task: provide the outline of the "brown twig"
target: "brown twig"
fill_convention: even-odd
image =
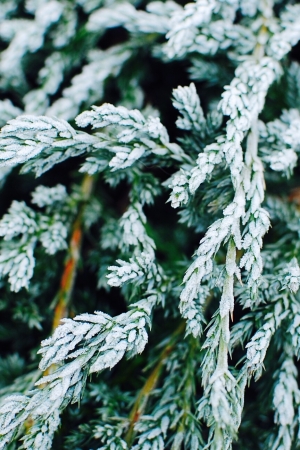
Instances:
[[[139,393],[129,416],[129,426],[125,439],[126,443],[127,442],[129,449],[132,444],[134,439],[134,427],[140,418],[144,411],[146,407],[149,398],[152,392],[155,388],[157,384],[163,368],[166,359],[175,347],[178,337],[184,332],[185,326],[185,322],[182,321],[179,326],[171,336],[167,344],[163,350],[159,358],[158,362],[150,374],[140,392]]]
[[[92,191],[94,179],[89,175],[85,175],[81,189],[83,196],[83,202],[73,225],[71,237],[67,257],[65,263],[64,270],[61,278],[59,291],[58,292],[54,314],[52,329],[55,330],[60,323],[61,319],[67,317],[69,313],[70,300],[72,295],[81,249],[83,231],[82,226],[82,218],[86,202],[89,198]]]

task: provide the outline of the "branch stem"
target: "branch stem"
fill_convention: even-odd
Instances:
[[[130,448],[135,438],[134,427],[145,410],[150,396],[152,392],[156,387],[162,371],[165,361],[169,355],[173,350],[176,344],[178,337],[184,332],[185,328],[185,322],[182,321],[178,327],[175,331],[171,336],[159,357],[158,362],[150,374],[142,388],[139,393],[129,416],[129,427],[126,435],[125,440]]]
[[[80,256],[83,232],[83,228],[82,219],[85,206],[87,201],[91,195],[94,183],[94,178],[87,174],[84,178],[82,183],[81,190],[83,198],[83,201],[80,207],[76,218],[74,222],[68,250],[68,254],[65,262],[64,269],[61,279],[54,314],[52,329],[55,330],[59,325],[61,320],[69,315],[69,308],[78,266]]]

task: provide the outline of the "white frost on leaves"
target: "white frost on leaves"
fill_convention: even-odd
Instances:
[[[185,286],[180,297],[184,302],[189,296],[191,300],[197,297],[200,283],[203,278],[211,273],[212,267],[212,259],[222,242],[232,234],[238,249],[242,246],[239,228],[239,218],[249,221],[249,214],[253,214],[251,230],[245,238],[244,246],[246,253],[241,266],[247,265],[255,282],[261,274],[262,265],[260,254],[261,240],[269,226],[268,215],[259,207],[263,199],[264,189],[261,164],[255,155],[252,155],[248,163],[252,169],[252,175],[247,184],[244,174],[246,170],[243,160],[243,152],[241,144],[246,132],[250,129],[263,107],[267,90],[280,71],[278,63],[270,58],[264,57],[257,63],[251,60],[242,63],[235,71],[235,77],[230,85],[225,88],[220,104],[223,114],[230,117],[227,123],[225,139],[220,137],[219,142],[208,147],[198,157],[197,166],[192,169],[189,183],[190,191],[193,193],[212,171],[215,165],[221,162],[221,149],[230,168],[233,184],[236,190],[235,201],[224,210],[224,219],[220,219],[211,226],[202,240],[196,254],[199,255],[189,268],[184,278]],[[186,203],[188,199],[187,188],[188,177],[178,173],[172,180],[173,192],[170,198],[176,207],[182,202]],[[246,199],[250,200],[250,208],[247,216],[245,216]],[[228,294],[224,293],[223,300],[233,298],[227,286]]]
[[[4,100],[0,100],[0,128],[4,126],[9,120],[13,119],[21,114],[22,114],[22,110],[19,108],[13,105],[13,104],[10,100],[6,99]]]
[[[37,450],[41,449],[45,450],[49,450],[52,448],[52,444],[53,438],[55,433],[59,427],[61,422],[58,409],[45,419],[42,424],[38,422],[39,423],[33,423],[29,430],[22,439],[22,444],[20,449]]]
[[[176,172],[168,181],[168,187],[172,189],[169,200],[171,202],[171,206],[174,208],[187,204],[189,199],[188,186],[189,177],[188,179],[189,174],[182,169],[180,171]]]
[[[234,47],[238,54],[249,54],[253,49],[255,45],[255,36],[251,29],[242,25],[234,23],[238,2],[223,2],[203,0],[199,0],[194,3],[188,3],[180,10],[174,12],[170,23],[171,27],[166,36],[168,41],[164,49],[165,54],[171,59],[184,57],[188,53],[197,53],[205,55],[213,55],[219,50],[227,50],[230,46]]]
[[[247,227],[245,235],[243,239],[243,248],[245,252],[240,261],[240,267],[246,269],[248,273],[248,278],[249,286],[251,286],[259,280],[263,269],[263,263],[261,255],[261,250],[263,243],[262,239],[270,227],[270,221],[268,213],[262,208],[258,208],[252,215],[249,223]]]
[[[293,347],[293,351],[297,358],[299,359],[300,355],[300,311],[296,311],[293,317],[293,319],[288,330],[288,331],[291,335],[292,343]]]
[[[255,333],[250,342],[246,345],[247,351],[247,368],[251,374],[258,371],[258,378],[262,372],[263,362],[272,337],[275,331],[275,319],[271,316],[266,318],[266,320],[263,326]]]
[[[58,119],[42,116],[37,117],[28,115],[24,115],[10,121],[2,129],[0,137],[0,166],[20,164],[26,162],[31,159],[37,159],[32,163],[34,169],[38,175],[49,169],[54,165],[70,157],[78,156],[92,148],[99,140],[95,137],[83,132],[78,132],[69,125],[66,121]]]
[[[90,125],[94,128],[99,128],[110,127],[110,133],[109,138],[112,142],[107,141],[102,144],[99,144],[98,148],[104,147],[110,152],[116,154],[109,162],[112,171],[129,167],[143,156],[147,156],[151,153],[157,156],[162,156],[169,155],[173,158],[180,161],[188,158],[182,150],[179,145],[169,142],[168,132],[157,117],[150,116],[146,119],[138,109],[130,110],[122,106],[116,107],[105,102],[101,107],[93,106],[91,111],[86,111],[77,116],[76,120],[77,126],[84,127]]]
[[[11,291],[18,292],[22,287],[28,288],[29,282],[33,275],[33,271],[35,264],[35,260],[33,255],[33,251],[37,240],[33,239],[28,242],[21,244],[10,249],[10,247],[2,247],[0,257],[0,276],[2,277],[8,275],[8,280],[11,286]]]
[[[148,136],[153,139],[157,139],[164,143],[169,143],[169,139],[167,131],[158,118],[154,118],[150,116],[147,120],[138,109],[130,110],[122,106],[116,107],[110,104],[106,103],[99,107],[95,106],[92,107],[92,111],[86,111],[77,116],[76,120],[77,126],[84,127],[90,125],[94,128],[102,128],[111,125],[115,125],[119,129],[121,126],[121,130],[116,137],[120,143],[127,144],[140,137],[140,142],[146,145],[147,141],[146,139],[143,142],[143,136],[145,139]]]
[[[261,0],[241,0],[240,2],[240,6],[242,14],[246,16],[253,17],[254,17],[257,12],[258,9],[261,2]]]
[[[299,129],[300,122],[300,116],[299,111],[295,110],[288,110],[290,111],[285,111],[282,116],[282,120],[286,121],[284,120],[290,119],[290,122],[283,136],[283,138],[284,142],[294,150],[299,152],[300,146],[300,127]]]
[[[139,110],[129,110],[122,106],[114,107],[116,106],[106,103],[99,107],[93,106],[91,111],[86,111],[77,116],[76,120],[77,126],[84,127],[90,125],[94,128],[102,128],[112,124],[125,127],[125,135],[121,134],[119,136],[119,141],[126,143],[131,141],[136,135],[137,131],[141,129],[145,123],[145,119]],[[129,135],[129,130],[132,133]]]
[[[57,252],[61,250],[67,249],[68,245],[66,240],[68,233],[68,229],[64,223],[60,222],[58,218],[55,222],[49,221],[45,222],[43,225],[46,229],[40,234],[39,239],[41,243],[46,250],[49,255],[53,255]]]
[[[268,44],[267,51],[269,55],[275,59],[280,60],[291,50],[292,46],[296,45],[300,38],[300,5],[287,5],[285,10],[280,15],[279,27],[271,38]]]
[[[45,34],[50,26],[56,23],[60,18],[63,12],[63,5],[59,2],[55,0],[52,0],[41,5],[36,11],[34,20],[23,20],[17,28],[16,26],[16,31],[8,47],[1,53],[0,70],[1,76],[6,83],[11,82],[11,79],[15,80],[19,83],[23,81],[22,61],[24,56],[29,52],[33,53],[43,46]]]
[[[284,449],[289,450],[292,448],[292,444],[294,440],[296,421],[297,423],[295,410],[300,403],[300,393],[297,380],[298,376],[298,372],[292,357],[288,353],[284,353],[285,360],[277,372],[277,378],[273,394],[273,408],[275,412],[274,422],[277,424],[276,436],[270,448],[274,450]]]
[[[221,318],[225,318],[230,312],[232,315],[234,308],[234,296],[233,292],[234,282],[234,276],[237,272],[236,257],[236,248],[233,242],[229,241],[228,247],[225,266],[226,274],[223,287],[222,294],[220,302],[220,314]]]
[[[295,414],[294,407],[294,397],[296,396],[298,404],[300,399],[300,394],[298,386],[297,379],[298,372],[296,367],[293,361],[293,359],[287,358],[283,363],[279,371],[279,376],[277,382],[275,386],[273,397],[273,405],[275,412],[275,423],[282,425],[280,426],[292,425],[294,418]]]
[[[108,423],[103,423],[101,424],[96,424],[93,430],[93,434],[95,439],[99,439],[101,443],[101,450],[128,450],[127,443],[122,439],[122,435],[123,429],[118,426],[114,426]]]
[[[63,319],[64,323],[57,328],[51,337],[42,342],[42,348],[38,351],[43,355],[40,365],[41,371],[52,365],[72,358],[73,361],[64,365],[54,373],[43,377],[37,384],[59,380],[63,381],[65,377],[73,376],[78,371],[82,371],[88,362],[89,373],[100,371],[106,368],[112,368],[123,357],[126,351],[131,356],[142,352],[148,340],[146,328],[150,323],[150,314],[156,300],[155,296],[151,296],[131,306],[131,310],[114,318],[101,312],[93,314],[83,314],[72,319]]]
[[[219,106],[224,114],[230,117],[226,126],[226,136],[227,140],[222,148],[227,162],[230,168],[234,185],[237,186],[241,181],[241,174],[244,166],[243,157],[243,152],[241,144],[246,132],[251,128],[253,121],[257,120],[258,115],[261,111],[264,105],[266,95],[269,87],[280,73],[281,69],[278,62],[268,57],[262,57],[258,63],[252,60],[243,62],[235,71],[235,77],[229,86],[225,86],[225,91],[222,95],[222,99]]]
[[[189,3],[185,5],[184,9],[174,12],[171,19],[170,30],[166,36],[169,41],[166,50],[168,57],[172,58],[175,56],[183,56],[187,49],[189,49],[193,46],[195,37],[198,35],[198,28],[210,22],[212,14],[217,2],[214,0],[210,1],[206,0],[199,0],[194,3]]]
[[[159,8],[155,5],[161,2],[153,2],[146,6],[148,11],[137,10],[132,4],[123,1],[122,4],[116,4],[113,9],[111,8],[102,8],[97,10],[90,15],[87,27],[88,31],[100,32],[108,28],[122,26],[130,32],[133,33],[151,33],[166,34],[170,27],[170,13],[179,9],[178,5],[171,1],[169,1],[164,4],[163,2]]]
[[[19,394],[15,394],[7,397],[5,402],[0,408],[0,449],[6,450],[7,446],[13,437],[15,433],[17,428],[26,420],[30,413],[30,411],[26,411],[30,400],[27,396]]]
[[[264,234],[268,231],[270,224],[268,215],[261,207],[264,196],[265,185],[261,160],[257,156],[258,141],[257,118],[264,105],[266,95],[269,87],[281,71],[277,62],[267,57],[262,57],[258,63],[250,60],[241,64],[235,71],[235,77],[230,86],[225,87],[225,91],[222,95],[223,99],[220,103],[220,107],[225,115],[230,115],[226,127],[226,140],[223,146],[224,157],[230,168],[234,188],[240,190],[245,202],[244,207],[248,206],[247,212],[242,213],[240,217],[246,227],[242,247],[246,250],[239,267],[245,267],[249,273],[248,281],[250,286],[257,287],[262,270],[262,262],[260,251]],[[241,145],[247,131],[249,131],[245,156]]]
[[[232,236],[235,245],[239,250],[242,244],[241,239],[239,221],[240,217],[244,214],[245,200],[242,191],[237,191],[233,202],[223,211],[224,217],[216,221],[210,226],[200,244],[199,249],[195,252],[196,258],[187,271],[184,277],[183,281],[185,285],[180,297],[183,302],[191,301],[198,296],[201,282],[203,278],[211,274],[213,267],[213,258],[223,241]],[[238,276],[239,276],[237,268],[235,269]]]
[[[0,410],[0,425],[3,420],[10,426],[1,427],[1,431],[6,435],[26,420],[29,413],[37,425],[39,421],[52,420],[50,416],[71,402],[78,402],[81,398],[86,379],[88,374],[108,368],[112,368],[126,353],[130,357],[142,352],[148,340],[147,329],[150,325],[150,317],[152,309],[157,301],[157,296],[151,295],[146,298],[132,305],[130,311],[113,318],[101,312],[93,314],[83,314],[72,319],[64,319],[63,324],[59,326],[51,337],[43,341],[40,351],[42,358],[40,365],[41,371],[54,364],[65,363],[52,373],[45,376],[35,384],[38,386],[47,384],[46,388],[34,391],[30,399],[24,396],[17,396],[11,397],[11,403],[8,398],[4,406]],[[28,443],[35,433],[42,433],[37,440],[44,439],[45,428],[33,427],[28,437]],[[55,428],[53,420],[49,425],[49,432]],[[16,413],[18,413],[24,409],[24,414],[15,419]],[[67,362],[70,358],[72,362]]]
[[[182,169],[174,174],[168,181],[168,186],[172,191],[169,200],[171,202],[171,206],[174,208],[187,204],[191,194],[193,195],[199,187],[212,173],[216,165],[220,164],[222,160],[222,147],[223,137],[220,137],[216,143],[210,144],[205,147],[202,153],[199,153],[196,162],[196,164],[190,171]]]
[[[190,85],[184,87],[180,86],[173,90],[173,105],[179,112],[182,116],[177,119],[176,124],[178,128],[185,130],[192,130],[200,133],[200,137],[202,135],[202,131],[205,126],[206,122],[200,102],[199,96],[197,94],[195,85],[192,82]]]
[[[107,267],[110,272],[107,276],[107,284],[113,287],[119,287],[128,282],[134,282],[140,284],[144,282],[148,282],[148,289],[159,283],[162,278],[159,268],[154,261],[154,253],[152,249],[151,253],[142,252],[140,255],[129,259],[129,262],[118,259],[116,262],[120,265]]]
[[[297,165],[298,159],[297,153],[300,151],[300,115],[298,110],[294,109],[284,110],[280,118],[266,124],[260,122],[261,151],[263,155],[263,160],[269,165],[272,170],[284,172],[286,176],[290,176],[293,172],[294,167]]]
[[[116,153],[116,156],[111,159],[109,163],[109,168],[110,166],[112,171],[123,169],[131,166],[145,154],[147,148],[138,144],[134,144],[133,149],[123,146],[114,146],[110,147],[109,151]]]
[[[255,379],[257,379],[262,375],[263,365],[267,350],[270,344],[271,339],[277,329],[283,320],[289,313],[289,311],[283,301],[278,300],[274,306],[274,310],[266,314],[264,318],[264,323],[260,329],[256,332],[246,346],[247,350],[247,356],[246,365],[249,375],[255,374]]]
[[[212,436],[210,442],[213,444],[215,449],[230,450],[232,442],[232,436],[234,436],[239,426],[241,418],[241,393],[239,392],[241,388],[229,371],[222,373],[215,371],[209,381],[209,383],[205,389],[203,396],[198,404],[197,410],[199,419],[204,419],[211,427]]]
[[[222,159],[222,145],[220,145],[223,139],[222,140],[222,136],[217,142],[206,146],[204,149],[203,153],[199,153],[198,158],[197,156],[196,166],[191,170],[189,182],[189,189],[191,194],[194,194],[198,188],[209,176],[212,172],[216,165],[221,163]]]
[[[202,285],[199,290],[198,298],[192,300],[184,298],[180,300],[179,309],[182,316],[186,321],[186,335],[191,334],[196,338],[202,334],[202,330],[205,323],[204,314],[203,316],[204,306],[206,301],[209,296],[209,290],[208,286]]]
[[[201,242],[194,262],[185,275],[180,305],[181,313],[187,321],[187,331],[196,336],[200,335],[201,310],[209,289],[199,284],[213,272],[213,259],[221,244],[229,241],[225,269],[224,285],[220,306],[220,316],[224,318],[233,310],[233,276],[239,276],[235,261],[235,247],[246,250],[239,263],[249,272],[249,284],[259,279],[262,270],[261,249],[263,237],[269,226],[269,217],[261,207],[264,189],[261,164],[257,158],[243,159],[242,142],[263,107],[267,90],[278,74],[280,68],[274,61],[283,57],[300,38],[299,5],[289,5],[281,15],[278,27],[271,23],[273,35],[266,45],[267,56],[257,63],[247,56],[256,43],[253,33],[233,23],[236,9],[251,18],[271,3],[245,0],[199,0],[181,7],[172,2],[155,2],[147,6],[147,11],[137,10],[129,3],[100,9],[90,16],[88,29],[98,33],[107,28],[121,25],[133,33],[167,33],[166,54],[171,58],[184,56],[188,51],[211,55],[230,47],[230,58],[237,60],[235,51],[240,44],[238,55],[242,61],[230,86],[226,87],[220,106],[224,115],[229,115],[225,135],[205,148],[190,171],[185,167],[172,177],[172,207],[184,205],[224,158],[230,170],[235,191],[234,201],[223,210],[223,217],[211,225]],[[0,411],[0,449],[6,446],[20,424],[31,414],[35,423],[23,444],[24,448],[51,448],[51,436],[59,424],[55,413],[63,404],[80,399],[87,374],[113,367],[126,353],[131,356],[143,350],[148,338],[146,330],[155,300],[149,298],[136,303],[129,312],[113,318],[102,313],[86,314],[67,320],[42,346],[42,370],[54,363],[66,363],[37,384],[47,383],[47,391],[37,390],[30,398],[23,396],[10,397]],[[145,118],[139,111],[105,104],[77,117],[78,126],[108,127],[114,138],[103,143],[99,137],[77,132],[65,122],[54,119],[25,116],[10,122],[3,130],[0,137],[2,164],[12,165],[37,159],[44,160],[33,166],[38,174],[69,157],[79,155],[86,151],[104,149],[114,154],[109,163],[105,158],[89,160],[91,172],[109,166],[112,171],[127,168],[149,153],[164,156],[168,154],[182,162],[180,147],[170,143],[166,129],[156,117]],[[11,30],[3,23],[0,32],[9,43],[0,64],[3,78],[23,81],[22,64],[23,56],[37,51],[43,44],[46,31],[51,27],[51,38],[55,47],[64,46],[76,30],[76,14],[66,2],[30,0],[25,4],[28,12],[35,15],[35,20],[12,21]],[[38,225],[35,213],[20,202],[15,202],[0,223],[0,232],[7,242],[22,234],[31,236],[17,247],[4,246],[0,258],[0,274],[8,274],[14,291],[27,286],[32,275],[34,236],[39,230],[39,239],[50,254],[66,246],[67,227],[55,217],[53,225],[45,219]],[[57,101],[48,109],[48,113],[71,119],[84,105],[101,99],[106,79],[118,75],[123,65],[133,53],[126,45],[103,51],[96,51],[88,55],[88,63],[63,92],[63,98]],[[161,281],[161,274],[154,261],[153,242],[145,233],[143,211],[133,204],[121,219],[124,245],[141,246],[148,249],[126,261],[118,260],[119,265],[110,267],[109,284],[116,287],[131,281],[137,284],[147,281],[149,290]],[[238,396],[235,391],[235,383],[229,373],[218,373],[210,379],[203,417],[216,423],[219,433],[214,442],[215,448],[228,449],[239,422],[239,414],[234,410]],[[43,110],[48,107],[49,95],[55,94],[61,82],[67,62],[60,60],[59,53],[52,53],[39,74],[42,87],[25,95],[25,111]],[[250,373],[261,373],[264,358],[272,336],[288,312],[278,300],[273,311],[265,316],[265,322],[247,345],[247,366]],[[290,426],[293,420],[296,370],[286,363],[282,368],[274,393],[275,421],[283,427]],[[183,116],[177,122],[178,128],[197,131],[201,135],[205,121],[195,87],[191,85],[174,90],[175,105]],[[296,153],[299,149],[299,119],[282,127],[285,146],[264,158],[273,170],[291,172],[297,161]],[[163,415],[159,426],[139,430],[145,433],[137,445],[146,450],[163,449],[168,422]],[[63,189],[41,187],[33,194],[33,203],[46,208],[65,199]],[[300,283],[300,270],[296,260],[284,272],[283,286],[296,294]],[[127,448],[121,439],[115,444],[118,434],[113,435],[110,426],[98,427],[98,437],[105,439],[107,448]],[[227,343],[229,336],[219,324],[209,329],[208,335],[213,343],[211,350],[215,352],[221,337]],[[299,353],[299,315],[295,314],[290,331],[295,352]],[[3,115],[14,117],[17,109],[2,101]],[[0,6],[0,18],[14,11],[11,1]],[[89,13],[94,7],[92,1],[77,0]],[[40,417],[47,418],[40,430],[35,428]],[[240,219],[246,227],[242,240],[240,233]],[[174,447],[182,445],[178,434]]]
[[[300,282],[300,270],[297,259],[295,258],[294,257],[284,270],[284,276],[283,287],[287,287],[289,288],[291,292],[295,294],[299,290]]]
[[[128,246],[132,246],[143,249],[143,251],[150,251],[155,249],[155,244],[153,240],[147,235],[145,227],[147,220],[140,203],[136,202],[130,206],[120,219],[120,226],[122,230],[122,237],[119,244],[119,248],[128,248]]]
[[[36,213],[31,209],[23,202],[19,202],[14,200],[11,205],[8,211],[2,218],[0,221],[0,236],[4,236],[4,240],[10,240],[15,237],[19,235],[28,234],[34,234],[37,229],[37,224]]]
[[[67,199],[67,195],[66,186],[59,184],[51,188],[41,185],[40,185],[33,191],[32,196],[32,203],[35,204],[40,208],[63,202]]]
[[[101,98],[103,94],[105,81],[111,76],[118,76],[123,64],[131,57],[131,52],[123,46],[115,46],[104,51],[96,50],[91,51],[88,55],[88,64],[85,65],[80,73],[74,76],[70,85],[63,90],[61,98],[55,101],[47,110],[47,115],[54,116],[67,120],[73,119],[79,111],[84,103],[89,105]]]
[[[9,18],[11,14],[13,14],[16,10],[18,6],[18,5],[15,0],[6,0],[0,3],[0,22],[1,22],[7,17]]]
[[[271,169],[275,171],[283,172],[289,175],[293,172],[293,170],[297,164],[298,160],[298,157],[295,151],[292,149],[287,148],[277,152],[272,153],[270,156],[265,157],[265,161],[269,163]]]
[[[13,201],[8,211],[0,221],[0,235],[4,238],[1,245],[0,260],[0,276],[8,275],[8,279],[11,286],[11,290],[17,292],[23,287],[28,288],[29,282],[33,275],[33,270],[35,265],[34,250],[37,241],[39,240],[45,249],[47,253],[53,255],[58,251],[67,248],[67,244],[66,240],[68,232],[68,228],[62,221],[67,219],[65,215],[55,213],[54,216],[51,208],[46,210],[47,215],[42,214],[31,209],[23,202]],[[51,188],[40,186],[33,192],[33,202],[41,206],[53,207],[57,201],[63,201],[68,197],[65,189],[62,185]]]

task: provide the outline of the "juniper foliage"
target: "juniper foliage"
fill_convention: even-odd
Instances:
[[[0,171],[2,195],[0,229],[1,324],[0,395],[0,449],[199,450],[255,449],[292,450],[300,446],[300,391],[299,387],[300,323],[299,211],[300,197],[298,155],[300,151],[300,71],[298,45],[300,38],[300,5],[291,0],[198,0],[194,2],[119,0],[2,0],[0,7],[0,126]]]

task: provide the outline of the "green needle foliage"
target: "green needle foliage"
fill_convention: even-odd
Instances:
[[[2,0],[0,6],[0,173],[1,196],[0,211],[0,341],[0,449],[135,450],[239,450],[249,449],[291,450],[300,448],[300,397],[298,363],[300,352],[300,188],[298,156],[300,152],[300,67],[299,63],[300,5],[292,0],[197,0],[191,3],[169,0]]]

